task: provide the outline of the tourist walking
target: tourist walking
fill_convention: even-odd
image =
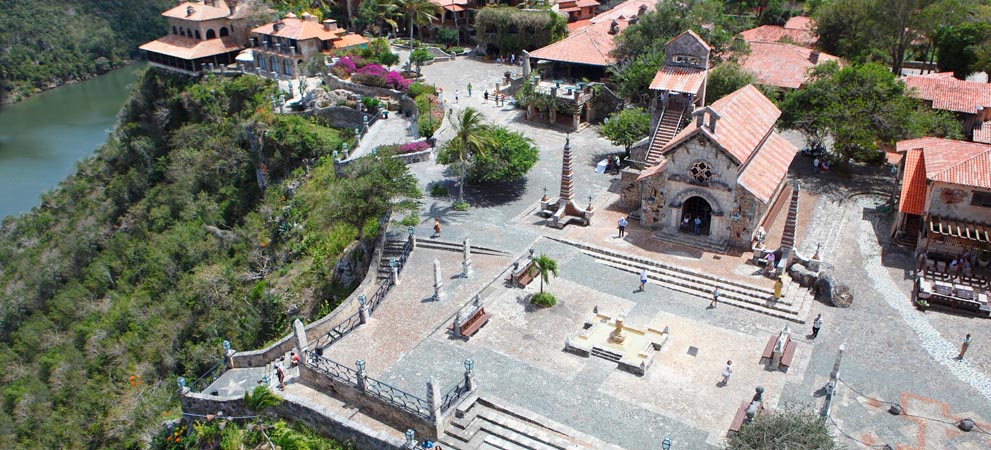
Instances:
[[[732,365],[732,361],[728,360],[722,372],[723,379],[720,384],[723,386],[727,385],[731,375],[733,372]]]
[[[472,95],[472,91],[473,87],[471,83],[468,83],[467,86],[467,90],[469,98]]]
[[[277,364],[276,363],[275,368],[276,372],[279,383],[279,389],[284,391],[285,387],[285,383],[284,382],[285,378],[285,374],[281,366]]]
[[[489,98],[489,93],[486,89],[483,94],[483,104],[486,103]]]
[[[766,273],[774,273],[775,269],[775,262],[776,258],[774,252],[770,252],[765,257],[767,266],[765,272]]]
[[[961,349],[958,356],[955,358],[958,360],[963,360],[966,352],[968,348],[971,341],[971,334],[967,334],[961,345]]]
[[[718,287],[717,287],[713,290],[712,294],[712,298],[711,302],[709,306],[711,308],[716,308],[717,306],[720,293],[720,291]]]
[[[620,238],[624,237],[625,233],[625,229],[628,224],[628,222],[626,218],[625,217],[621,217],[618,221],[618,225],[619,235]]]
[[[460,90],[456,90],[455,95],[455,103],[459,103]]]
[[[438,218],[435,218],[434,227],[433,226],[434,232],[434,237],[440,237],[441,233],[441,226],[440,222]]]
[[[640,276],[640,284],[639,291],[642,291],[641,292],[645,290],[645,286],[647,282],[647,270],[646,268],[642,268]]]
[[[821,313],[820,315],[819,313],[815,319],[814,319],[812,327],[812,331],[811,338],[814,339],[816,338],[819,332],[822,325]]]
[[[700,235],[700,233],[702,221],[700,217],[696,216],[694,219],[694,234],[696,235]]]

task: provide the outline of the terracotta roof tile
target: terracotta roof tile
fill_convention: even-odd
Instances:
[[[571,33],[577,30],[590,25],[591,23],[591,19],[583,19],[585,20],[580,20],[568,23],[567,26],[568,32]]]
[[[804,30],[813,30],[815,24],[811,17],[805,16],[795,16],[788,19],[784,26],[785,29]]]
[[[637,17],[641,7],[646,7],[647,12],[654,10],[657,2],[653,0],[628,0],[619,4],[607,11],[600,13],[590,20],[593,23],[611,22],[613,20],[618,20],[622,16],[627,23],[629,19]]]
[[[928,75],[903,77],[906,85],[915,91],[909,91],[909,95],[932,102],[932,109],[945,110],[970,114],[975,114],[978,107],[991,107],[991,84],[985,83],[964,81],[953,78],[945,73]]]
[[[973,141],[987,144],[991,144],[991,122],[979,122],[974,126],[973,131]]]
[[[659,163],[654,165],[644,170],[638,175],[637,180],[638,181],[657,174],[659,173],[663,173],[666,167],[668,159],[664,159]]]
[[[777,107],[753,85],[748,85],[713,103],[710,108],[718,113],[720,117],[716,124],[716,133],[711,133],[706,126],[702,128],[714,141],[725,149],[741,164],[747,160],[773,128],[777,119],[781,114]],[[695,120],[686,129],[695,127]]]
[[[230,16],[230,10],[225,1],[218,1],[217,6],[209,6],[203,3],[184,2],[162,13],[162,16],[193,21],[203,21],[224,18]],[[192,8],[192,14],[189,14],[190,8]]]
[[[758,27],[740,32],[739,36],[751,45],[755,42],[777,42],[787,37],[791,41],[799,45],[807,47],[811,47],[816,43],[817,38],[813,32],[809,30],[795,29],[789,29],[781,26],[763,25]]]
[[[740,171],[737,182],[762,202],[768,203],[774,194],[781,182],[787,175],[788,169],[797,152],[797,148],[784,138],[773,131],[750,160]]]
[[[138,48],[147,51],[167,55],[182,59],[189,60],[241,50],[243,46],[237,44],[234,38],[230,36],[217,39],[202,40],[176,35],[168,35],[142,45]]]
[[[285,25],[279,30],[274,32],[274,26],[275,22],[268,23],[257,27],[251,30],[253,33],[299,40],[318,39],[323,41],[336,39],[339,35],[343,34],[347,31],[337,28],[328,31],[324,28],[323,24],[315,22],[287,16],[279,21]]]
[[[750,54],[742,57],[739,63],[740,67],[754,75],[756,84],[766,85],[790,89],[797,89],[803,85],[809,69],[819,64],[829,61],[840,60],[835,56],[792,44],[769,42],[750,42]]]
[[[921,138],[897,142],[897,151],[907,151],[920,148],[924,153],[925,177],[929,180],[987,189],[991,189],[991,145],[975,142],[962,141],[931,137]]]
[[[699,93],[700,89],[706,78],[706,70],[699,68],[680,66],[669,66],[665,65],[658,70],[649,87],[653,90],[665,90],[677,92],[696,94]]]
[[[923,161],[923,152],[920,148],[907,151],[898,210],[901,212],[918,215],[922,215],[924,212],[926,188],[925,165]]]
[[[368,39],[363,36],[358,34],[351,33],[340,36],[340,39],[332,40],[333,47],[336,49],[341,49],[366,44],[369,42]]]
[[[582,7],[596,7],[600,5],[600,2],[599,2],[595,0],[579,0],[576,2],[576,6],[581,8]]]
[[[590,26],[577,30],[561,40],[536,50],[530,53],[531,58],[554,61],[595,66],[607,66],[613,64],[616,60],[609,54],[615,46],[614,36],[599,30],[598,27]]]

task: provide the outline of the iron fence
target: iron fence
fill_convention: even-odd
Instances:
[[[222,367],[224,364],[224,360],[220,359],[215,365],[190,384],[190,388],[191,392],[202,392],[221,376],[224,371]]]
[[[306,364],[319,373],[346,383],[358,388],[358,373],[356,370],[311,352],[307,354]]]
[[[445,413],[453,407],[470,392],[466,381],[463,381],[455,386],[442,397],[441,402],[441,412]]]
[[[429,403],[425,400],[380,381],[366,377],[366,393],[373,396],[381,399],[400,408],[423,418],[429,418],[431,414]]]
[[[356,312],[349,316],[339,324],[329,330],[326,336],[326,342],[322,344],[320,348],[325,348],[331,345],[341,339],[360,325],[360,313]]]
[[[370,314],[374,313],[375,309],[379,306],[386,295],[393,285],[391,277],[384,279],[376,290],[372,295],[367,305],[369,313]]]

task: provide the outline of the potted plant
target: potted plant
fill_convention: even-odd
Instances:
[[[926,300],[922,299],[918,299],[915,303],[916,307],[921,311],[924,312],[928,309],[930,305],[929,304]]]

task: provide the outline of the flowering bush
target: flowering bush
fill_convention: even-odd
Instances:
[[[357,74],[365,75],[370,76],[384,78],[386,74],[386,69],[382,66],[378,64],[372,63],[358,69]]]
[[[408,153],[414,153],[418,152],[423,151],[429,148],[429,144],[425,141],[418,141],[400,145],[397,151],[401,154]]]
[[[385,77],[385,85],[390,88],[401,91],[406,91],[410,84],[411,84],[411,80],[404,78],[399,72],[393,71],[389,71]]]
[[[352,74],[357,71],[357,67],[354,61],[349,57],[345,56],[345,57],[340,58],[334,66],[336,68],[340,67],[342,69],[348,74]]]

